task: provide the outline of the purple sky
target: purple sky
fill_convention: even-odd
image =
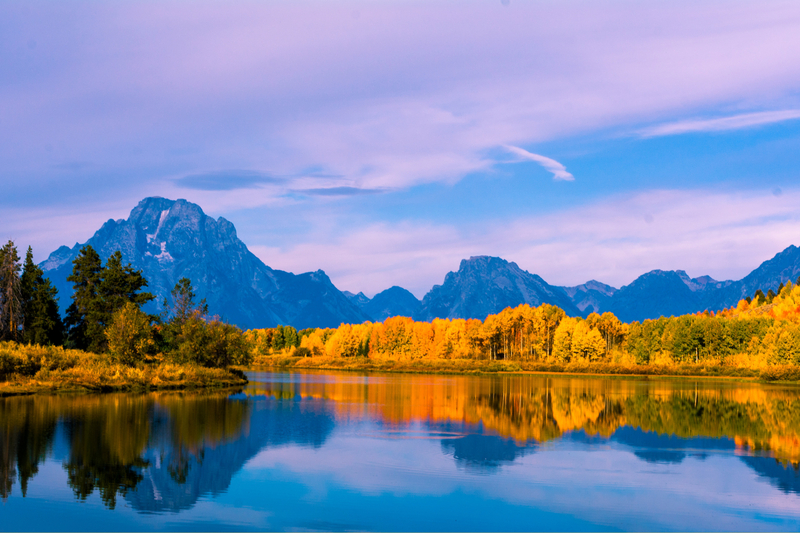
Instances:
[[[208,214],[231,219],[245,243],[270,266],[298,272],[323,268],[341,289],[371,294],[398,283],[420,296],[469,255],[499,255],[555,284],[578,284],[594,278],[620,287],[649,269],[685,269],[689,274],[738,279],[789,244],[800,244],[800,5],[796,2],[496,2],[482,2],[0,2],[0,239],[13,238],[21,248],[31,244],[39,261],[60,245],[86,241],[107,218],[124,218],[142,197],[156,195],[198,202]]]

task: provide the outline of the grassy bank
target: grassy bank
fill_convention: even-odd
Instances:
[[[800,382],[800,368],[793,366],[775,366],[757,369],[720,365],[698,364],[670,365],[629,365],[610,363],[550,363],[515,361],[498,361],[465,359],[401,360],[375,359],[363,357],[340,358],[320,357],[262,356],[255,360],[257,367],[284,369],[327,369],[336,370],[444,374],[492,374],[504,372],[509,373],[532,373],[652,376],[673,377],[727,377],[757,379],[772,382]]]
[[[240,371],[189,365],[180,365],[156,359],[136,366],[129,366],[111,362],[103,355],[55,347],[46,347],[5,342],[0,344],[0,396],[46,392],[98,392],[197,389],[240,387],[248,382]]]

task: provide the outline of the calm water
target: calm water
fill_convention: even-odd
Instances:
[[[0,400],[0,529],[5,530],[354,530],[799,530],[800,522],[800,389],[724,382],[519,376],[511,377],[368,376],[328,373],[255,373],[247,390],[235,395],[159,394],[14,397]]]

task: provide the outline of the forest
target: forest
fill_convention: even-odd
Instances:
[[[382,323],[344,324],[337,328],[296,330],[284,327],[248,331],[245,335],[252,345],[256,364],[268,364],[277,356],[286,356],[336,359],[365,357],[372,360],[417,361],[474,360],[517,362],[522,369],[538,369],[524,363],[549,364],[554,371],[567,365],[588,367],[616,365],[625,368],[676,368],[681,366],[750,369],[757,372],[743,375],[761,375],[770,378],[799,379],[800,374],[792,370],[800,364],[800,285],[787,282],[776,294],[771,291],[766,295],[760,290],[731,309],[628,323],[623,323],[610,313],[593,313],[585,318],[568,316],[559,308],[548,304],[532,307],[525,305],[506,309],[485,319],[435,319],[431,322],[416,322],[406,317],[391,317]]]
[[[62,389],[112,390],[177,388],[240,385],[247,383],[241,371],[231,370],[230,366],[250,364],[251,349],[240,329],[210,316],[204,300],[197,302],[190,280],[181,278],[163,304],[164,312],[159,315],[149,315],[140,308],[156,297],[143,290],[148,284],[141,272],[124,263],[118,250],[104,264],[98,253],[89,245],[81,249],[68,278],[74,289],[64,320],[60,317],[56,290],[33,260],[32,248],[28,248],[23,265],[13,241],[9,241],[0,251],[0,394]]]

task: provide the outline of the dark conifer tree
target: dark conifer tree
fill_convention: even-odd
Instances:
[[[21,284],[23,319],[23,341],[30,343],[44,345],[58,345],[63,343],[64,326],[58,311],[57,289],[53,287],[49,279],[43,277],[43,272],[33,261],[32,248],[29,246],[26,257],[21,278]]]
[[[143,276],[141,270],[136,270],[129,264],[123,266],[121,252],[117,251],[108,258],[105,266],[102,270],[102,278],[99,288],[98,293],[103,303],[104,311],[107,315],[107,320],[116,311],[122,307],[128,302],[132,302],[140,306],[147,303],[156,297],[150,293],[138,291],[147,286],[147,281]]]
[[[7,340],[19,340],[20,330],[22,323],[22,295],[20,273],[20,259],[13,241],[9,240],[0,251],[0,338]]]
[[[170,293],[171,302],[165,298],[163,303],[164,311],[164,318],[170,322],[176,324],[182,324],[190,317],[196,314],[203,316],[208,315],[208,306],[204,297],[199,303],[195,303],[196,295],[191,284],[191,280],[187,278],[181,278]]]
[[[152,294],[139,291],[148,284],[140,270],[133,269],[131,265],[122,265],[122,253],[118,251],[111,255],[103,268],[99,255],[91,246],[87,245],[80,251],[80,255],[73,261],[73,274],[66,279],[74,284],[73,302],[67,310],[67,323],[69,327],[69,341],[72,346],[99,353],[105,351],[107,343],[104,330],[109,323],[114,313],[128,302],[132,302],[140,306],[155,298]]]
[[[284,334],[284,329],[282,325],[278,325],[275,329],[273,334],[272,341],[272,349],[277,351],[283,349],[285,345]]]
[[[101,280],[102,264],[100,257],[91,246],[87,245],[80,250],[79,255],[73,261],[73,273],[66,279],[73,283],[74,291],[72,297],[73,301],[67,309],[66,324],[69,329],[68,340],[70,346],[79,349],[88,349],[93,339],[100,337],[103,333],[100,321],[101,312],[98,291]]]
[[[759,300],[762,304],[765,300],[766,302],[766,297],[761,289],[757,289],[755,293],[753,299],[755,300]]]

